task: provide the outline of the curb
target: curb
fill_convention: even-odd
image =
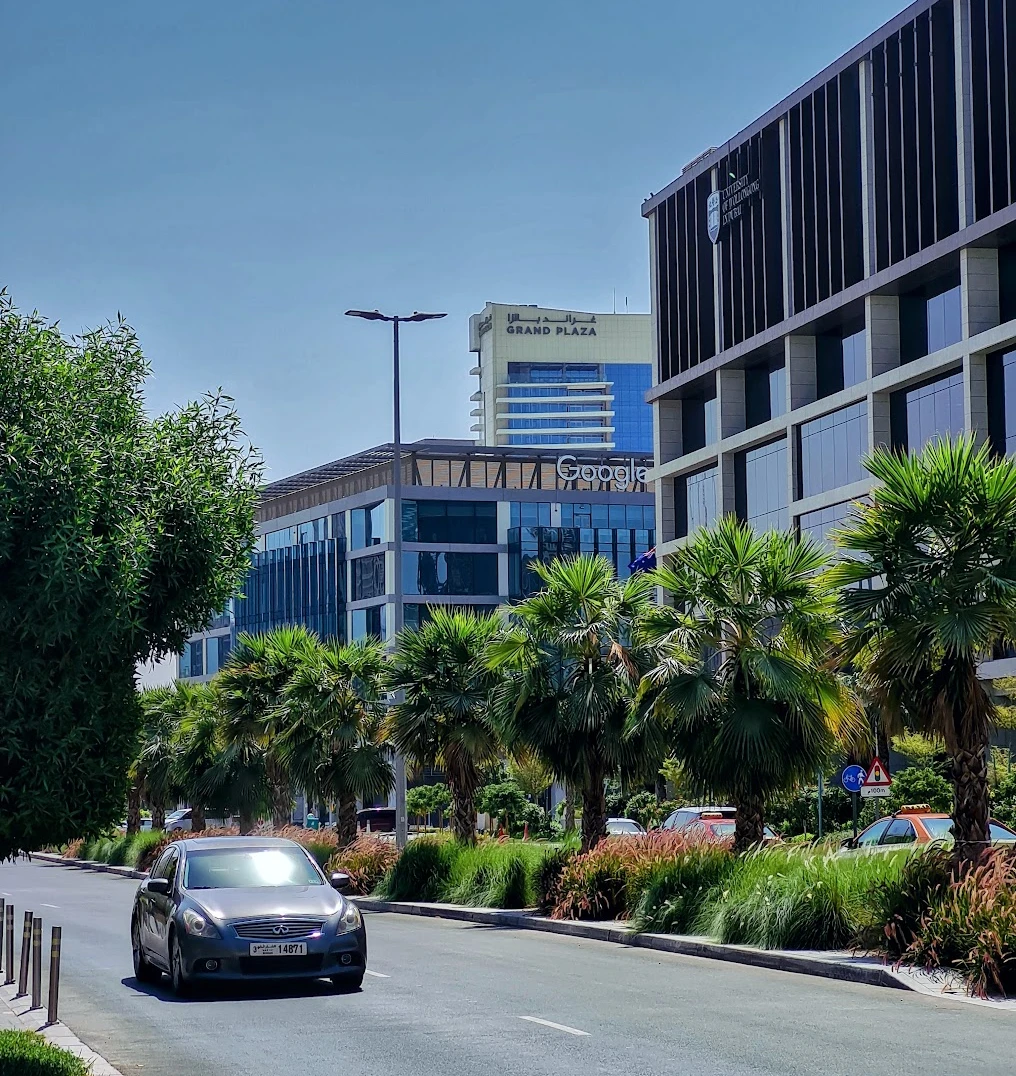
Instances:
[[[554,920],[528,912],[467,908],[462,906],[405,902],[390,902],[368,897],[353,897],[358,906],[365,911],[416,915],[545,932],[695,957],[725,961],[775,970],[914,992],[915,987],[890,967],[866,957],[839,959],[729,945],[664,934],[636,934],[623,925]]]
[[[116,866],[78,859],[64,857],[60,854],[33,852],[31,856],[32,861],[39,861],[52,865],[61,865],[103,873],[108,873],[131,879],[144,879],[148,877],[148,872],[144,872],[125,866]]]

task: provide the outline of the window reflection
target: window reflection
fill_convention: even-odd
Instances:
[[[775,529],[786,529],[788,522],[787,508],[788,496],[786,442],[782,439],[735,455],[735,498],[738,516],[758,530]]]
[[[961,434],[965,427],[962,370],[894,393],[890,396],[892,446],[917,453],[932,440]]]
[[[807,497],[862,480],[866,473],[862,462],[867,453],[867,403],[860,402],[798,426],[799,464],[799,497]]]

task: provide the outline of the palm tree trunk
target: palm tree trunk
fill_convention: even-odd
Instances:
[[[740,854],[761,843],[764,836],[764,800],[758,795],[748,795],[737,800],[736,807],[734,852]]]
[[[203,832],[206,828],[205,810],[202,804],[196,803],[191,808],[191,832]]]
[[[357,833],[356,806],[356,797],[352,794],[344,794],[339,797],[338,807],[337,830],[339,844],[344,847],[349,845],[356,839]]]
[[[166,812],[164,803],[159,802],[151,804],[152,830],[163,830],[165,827],[165,816]]]
[[[241,808],[238,818],[239,835],[247,835],[251,833],[254,827],[254,817],[252,812]]]
[[[606,834],[606,822],[607,814],[605,801],[604,778],[601,768],[597,765],[591,768],[589,784],[582,790],[583,805],[581,851],[586,852],[594,848]]]
[[[573,788],[570,783],[565,782],[565,805],[563,821],[565,832],[573,832],[575,828],[575,797]]]
[[[126,831],[128,836],[136,834],[141,830],[141,791],[137,783],[132,781],[128,789]]]
[[[451,828],[453,835],[457,840],[471,844],[476,841],[476,822],[475,795],[479,780],[475,766],[467,762],[448,770],[448,784],[452,799],[451,814]]]
[[[952,737],[946,736],[952,759],[952,777],[954,789],[953,830],[954,834],[953,863],[958,871],[964,872],[982,860],[990,847],[989,818],[989,802],[987,784],[987,762],[992,712],[992,704],[977,676],[974,662],[964,661],[951,670],[952,689],[950,693],[953,707]]]

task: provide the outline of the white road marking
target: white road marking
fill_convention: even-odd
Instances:
[[[369,969],[365,969],[365,974],[368,975],[379,978],[390,978],[390,976],[385,974],[374,971]]]
[[[541,1025],[570,1034],[574,1036],[589,1036],[588,1032],[565,1025],[535,1017],[529,1016],[521,1016],[519,1019]]]
[[[43,902],[40,902],[42,907],[57,909],[60,907],[56,905]]]

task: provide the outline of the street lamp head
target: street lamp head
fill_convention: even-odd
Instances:
[[[368,320],[374,320],[389,321],[393,319],[381,313],[377,310],[369,311],[351,309],[344,312],[346,316],[352,316],[362,318]]]
[[[423,313],[414,311],[413,315],[399,319],[408,322],[420,322],[438,319],[446,317],[447,313]]]

